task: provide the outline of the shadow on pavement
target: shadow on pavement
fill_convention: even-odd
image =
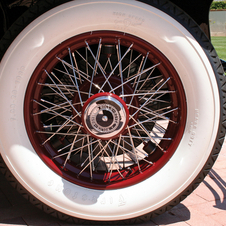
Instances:
[[[217,191],[214,190],[214,189],[208,182],[204,181],[203,182],[209,189],[211,191],[215,198],[215,205],[213,207],[224,210],[226,210],[226,182],[212,169],[209,174],[209,175],[211,178],[216,184],[219,187],[223,194],[223,200],[221,200],[221,198]]]

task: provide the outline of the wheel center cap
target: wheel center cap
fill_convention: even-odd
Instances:
[[[108,117],[107,116],[103,116],[102,119],[104,122],[108,121]]]
[[[127,107],[125,103],[121,98],[114,94],[108,93],[98,93],[89,98],[86,102],[83,107],[82,115],[82,119],[83,125],[86,131],[94,137],[98,139],[106,140],[109,139],[114,139],[124,132],[129,120],[129,112]]]

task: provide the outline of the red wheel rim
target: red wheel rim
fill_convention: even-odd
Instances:
[[[126,187],[140,182],[154,174],[165,165],[175,152],[182,138],[186,121],[186,100],[184,90],[178,74],[167,58],[157,49],[149,43],[137,37],[125,33],[104,31],[81,34],[71,38],[60,44],[47,54],[39,64],[32,75],[27,88],[24,104],[24,115],[27,132],[30,140],[36,152],[51,169],[65,179],[81,186],[96,189],[114,189]]]

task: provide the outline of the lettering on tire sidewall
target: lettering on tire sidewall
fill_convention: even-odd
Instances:
[[[188,146],[190,146],[190,148],[193,144],[195,140],[196,134],[196,130],[198,125],[199,119],[199,109],[195,109],[195,119],[190,123],[189,134],[189,139]]]
[[[124,195],[119,193],[119,194],[115,196],[100,194],[101,195],[96,195],[92,194],[92,191],[89,195],[89,193],[82,192],[79,190],[80,191],[75,190],[77,189],[65,188],[63,184],[56,184],[53,180],[49,180],[47,183],[47,186],[52,188],[55,192],[59,193],[63,193],[67,198],[75,202],[77,201],[89,204],[92,204],[97,203],[101,205],[112,205],[120,207],[125,206],[127,202],[126,203],[126,199]]]
[[[17,120],[16,108],[17,106],[17,100],[18,90],[24,74],[25,69],[24,65],[23,67],[22,65],[18,71],[13,84],[13,88],[10,92],[10,110],[9,108],[10,121],[12,122]]]

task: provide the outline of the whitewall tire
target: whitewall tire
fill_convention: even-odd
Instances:
[[[5,53],[0,63],[0,148],[3,160],[15,178],[29,193],[43,204],[71,218],[99,221],[116,221],[133,219],[150,213],[154,214],[161,210],[165,211],[188,195],[205,176],[220,148],[219,140],[223,137],[222,117],[223,103],[219,73],[218,64],[211,57],[215,52],[201,31],[196,36],[194,30],[199,28],[186,26],[159,5],[153,5],[138,1],[124,0],[75,0],[55,7],[35,19],[18,34]],[[210,46],[211,51],[203,47]]]

